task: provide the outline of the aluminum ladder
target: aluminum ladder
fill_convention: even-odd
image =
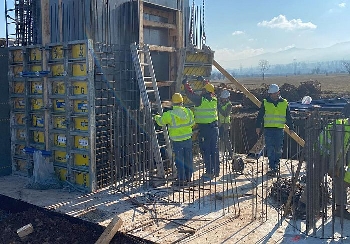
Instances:
[[[142,46],[132,43],[130,47],[137,80],[139,85],[141,99],[145,110],[152,117],[152,103],[150,100],[150,95],[155,98],[154,104],[156,105],[157,113],[162,116],[163,110],[160,97],[156,79],[150,53],[149,46],[145,44]],[[167,128],[166,126],[163,126],[161,130],[156,130],[155,123],[151,128],[151,138],[153,150],[154,158],[156,163],[157,171],[157,177],[165,178],[164,162],[169,161],[173,164],[172,155],[172,150]],[[161,148],[163,148],[166,150],[166,154],[168,158],[162,157]],[[150,75],[145,77],[145,74]]]

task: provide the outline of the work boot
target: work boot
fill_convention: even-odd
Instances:
[[[350,220],[350,212],[346,211],[348,210],[344,208],[344,209],[339,208],[341,207],[337,207],[334,213],[334,216],[339,217],[341,217],[342,215],[340,214],[343,214],[343,217],[345,219]],[[343,213],[342,212],[343,210]]]

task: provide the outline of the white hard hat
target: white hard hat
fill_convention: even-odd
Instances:
[[[227,90],[223,90],[221,93],[220,97],[224,99],[225,99],[230,97],[230,92]]]
[[[271,84],[269,87],[268,92],[270,94],[275,93],[279,91],[279,86],[275,84]]]

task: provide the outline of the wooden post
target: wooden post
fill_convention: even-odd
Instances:
[[[41,14],[42,44],[43,47],[50,42],[51,37],[50,30],[50,26],[49,5],[49,1],[45,0],[41,0]],[[49,111],[48,86],[47,77],[43,77],[43,102],[45,110],[44,113],[44,126],[45,130],[44,135],[45,145],[45,149],[48,150],[50,149],[49,136]],[[47,66],[48,57],[47,57],[45,49],[43,50],[42,61],[42,68],[44,71],[48,70],[48,64]]]
[[[213,61],[213,65],[230,81],[241,91],[256,105],[260,108],[261,104],[261,102],[250,92],[241,84],[233,77],[223,68],[214,60]],[[293,131],[290,131],[288,126],[286,124],[283,130],[301,146],[304,147],[305,143],[306,142]]]

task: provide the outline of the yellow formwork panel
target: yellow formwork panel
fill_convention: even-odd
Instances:
[[[23,94],[25,89],[25,85],[24,82],[15,82],[13,83],[13,87],[14,91],[12,92],[19,94]]]
[[[74,100],[73,105],[74,103],[74,112],[87,113],[88,111],[88,102],[85,100]]]
[[[185,62],[188,63],[209,63],[210,61],[210,57],[208,53],[195,53],[187,52]]]
[[[65,134],[54,134],[54,145],[57,146],[62,147],[66,147],[67,139]]]
[[[16,132],[16,139],[19,141],[25,141],[26,137],[26,131],[23,129],[17,129]]]
[[[61,181],[65,181],[67,178],[67,169],[65,168],[54,167],[55,172],[58,177]]]
[[[87,82],[81,81],[76,81],[72,82],[73,91],[73,95],[76,95],[87,94]]]
[[[19,159],[15,159],[14,158],[16,171],[27,171],[27,162],[25,160]]]
[[[63,81],[59,81],[57,82],[53,82],[52,87],[52,93],[55,94],[65,94],[66,90],[65,87],[65,83]]]
[[[63,59],[63,46],[61,45],[57,46],[53,46],[51,50],[51,59],[55,60],[56,59]]]
[[[74,172],[75,178],[75,183],[82,186],[87,187],[89,186],[89,174],[85,172]]]
[[[66,129],[67,127],[66,117],[60,116],[57,116],[53,117],[53,127],[57,129]]]
[[[24,109],[25,107],[25,99],[23,98],[14,98],[14,108],[17,109]]]
[[[73,118],[74,124],[74,129],[76,130],[87,131],[88,129],[88,118],[82,117],[75,117],[77,118]]]
[[[78,44],[76,44],[72,45],[72,58],[85,58],[86,56],[86,44],[82,43]]]
[[[15,147],[15,155],[19,156],[23,156],[25,154],[23,150],[24,150],[25,146],[25,145],[20,144],[16,144]]]
[[[85,63],[83,64],[84,63],[81,63],[77,64],[73,64],[72,67],[73,71],[72,72],[73,76],[86,76],[87,74],[86,64]]]
[[[30,90],[32,94],[42,94],[43,92],[43,85],[41,81],[32,81],[30,87],[31,87]]]
[[[17,50],[13,50],[12,52],[13,56],[13,62],[23,62],[23,53],[21,49]]]
[[[52,76],[64,76],[65,73],[64,66],[63,64],[54,64],[56,65],[52,65],[51,68]]]
[[[38,61],[42,60],[42,53],[40,49],[38,48],[31,48],[30,51],[30,61]]]
[[[65,111],[65,100],[63,99],[54,99],[53,101],[53,105],[54,111]]]
[[[30,69],[32,72],[41,71],[42,71],[42,66],[40,65],[32,65]]]
[[[20,113],[16,113],[14,116],[16,126],[17,125],[24,125],[25,123],[25,114]]]
[[[74,144],[75,148],[82,149],[88,149],[89,145],[89,138],[84,136],[74,136]]]
[[[81,166],[88,166],[89,164],[89,156],[81,154],[74,154],[73,161],[74,159],[74,165]]]
[[[23,72],[23,66],[16,65],[18,66],[13,66],[13,74],[15,77],[19,77],[21,72]]]
[[[67,163],[67,156],[66,152],[60,151],[56,151],[56,149],[53,153],[54,157],[54,160],[57,162],[63,163]]]
[[[36,143],[43,143],[45,142],[44,137],[45,139],[44,132],[40,131],[34,131],[32,132],[33,134],[33,141]]]
[[[43,108],[43,99],[39,99],[41,98],[37,99],[36,98],[34,99],[30,99],[31,109],[34,110],[38,110]]]
[[[209,68],[203,67],[199,67],[195,66],[193,67],[184,67],[183,75],[184,73],[184,75],[193,76],[209,76],[210,74],[210,70],[207,69]]]
[[[32,117],[32,125],[36,127],[44,127],[44,116],[42,115],[37,115],[33,114]]]

